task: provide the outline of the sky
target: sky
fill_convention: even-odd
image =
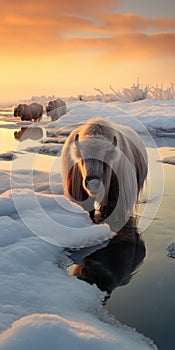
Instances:
[[[139,79],[143,85],[149,84],[154,86],[163,84],[164,88],[168,86],[170,82],[175,82],[175,0],[90,0],[86,3],[81,0],[1,0],[1,8],[0,45],[1,49],[0,62],[0,103],[4,100],[23,99],[38,95],[75,96],[82,94],[96,94],[95,88],[101,89],[105,93],[111,93],[110,86],[117,90],[125,87],[129,87]]]

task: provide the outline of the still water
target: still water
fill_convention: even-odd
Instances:
[[[14,171],[18,171],[21,169],[28,169],[44,171],[49,172],[57,170],[60,165],[60,161],[59,157],[54,157],[49,155],[44,155],[39,153],[38,149],[42,147],[41,140],[42,138],[46,137],[46,129],[38,127],[33,128],[21,127],[17,126],[15,122],[10,122],[10,124],[0,120],[0,169],[3,170]],[[14,160],[10,162],[7,158],[1,158],[1,156],[8,152],[14,154]],[[34,149],[31,151],[27,151],[28,148]]]
[[[175,327],[174,323],[175,301],[175,259],[168,257],[168,246],[175,241],[175,216],[174,212],[175,190],[175,166],[166,164],[163,165],[157,162],[154,149],[148,149],[150,160],[156,164],[152,174],[153,182],[153,193],[155,188],[156,193],[156,181],[159,182],[159,200],[152,220],[148,220],[149,210],[145,213],[143,203],[140,204],[138,211],[149,221],[140,237],[134,224],[127,228],[117,236],[106,246],[96,251],[89,252],[85,252],[81,262],[79,261],[75,268],[74,274],[90,283],[96,283],[99,288],[107,292],[104,304],[108,311],[112,314],[122,323],[135,328],[139,331],[153,340],[160,350],[174,350],[174,341]],[[55,157],[39,154],[35,155],[25,151],[28,145],[39,145],[41,136],[38,130],[38,136],[32,137],[20,143],[19,139],[15,138],[15,132],[19,132],[19,128],[12,121],[11,126],[5,127],[4,122],[1,122],[0,129],[0,153],[11,151],[15,151],[18,158],[12,161],[0,160],[0,170],[10,170],[12,164],[15,164],[15,169],[30,168],[31,164],[37,169],[49,172],[55,165],[55,171],[59,168],[59,164],[54,163]],[[163,139],[156,140],[159,146],[160,157],[171,156],[175,156],[175,144],[174,139]],[[150,200],[150,211],[154,208]],[[163,176],[163,182],[158,181],[161,176]],[[79,259],[73,255],[74,260]]]
[[[137,330],[154,340],[160,350],[173,350],[175,347],[174,343],[175,325],[174,321],[175,303],[175,259],[171,258],[167,256],[167,249],[170,244],[175,241],[175,216],[174,212],[175,192],[175,165],[164,165],[164,173],[165,179],[163,196],[159,210],[155,218],[147,229],[142,233],[142,238],[145,244],[146,252],[143,264],[139,267],[139,271],[132,277],[129,284],[115,289],[108,300],[106,307],[119,321],[137,329]],[[163,152],[170,151],[164,149]]]

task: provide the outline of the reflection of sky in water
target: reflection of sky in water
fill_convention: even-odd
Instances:
[[[17,145],[17,141],[14,138],[13,134],[15,130],[15,129],[13,130],[1,127],[0,130],[0,140],[1,138],[0,147],[0,153],[5,152],[9,150],[11,150],[11,151],[15,149]],[[2,125],[2,123],[0,123],[1,125]],[[4,124],[3,122],[3,126]]]
[[[0,168],[3,170],[10,170],[12,165],[13,170],[26,169],[30,169],[30,168],[43,171],[49,171],[47,172],[54,171],[58,171],[58,167],[60,162],[59,157],[52,157],[52,156],[26,152],[25,149],[28,147],[34,147],[41,146],[40,139],[26,139],[21,142],[15,139],[14,134],[15,132],[19,132],[20,129],[15,128],[15,123],[13,128],[3,128],[4,122],[1,122],[0,133],[0,140],[1,138],[0,147],[0,153],[4,153],[10,151],[14,151],[18,158],[12,161],[14,162],[0,161]]]

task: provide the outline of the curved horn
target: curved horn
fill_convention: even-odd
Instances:
[[[117,145],[117,139],[115,135],[113,138],[113,143],[112,143],[114,146],[115,148]]]

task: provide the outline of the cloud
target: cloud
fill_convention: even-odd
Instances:
[[[109,38],[96,38],[86,39],[74,38],[64,41],[60,41],[60,46],[64,52],[91,52],[92,55],[94,50],[95,54],[99,53],[99,57],[101,58],[113,60],[121,60],[144,59],[166,57],[175,57],[175,48],[174,44],[175,40],[175,33],[163,33],[151,35],[141,34],[131,34],[119,35],[115,37]]]
[[[81,0],[66,0],[62,1],[54,0],[5,0],[1,6],[0,44],[4,49],[8,53],[12,51],[17,53],[23,51],[23,53],[29,51],[34,50],[34,52],[41,50],[42,51],[46,49],[50,50],[55,48],[55,45],[59,44],[59,39],[67,33],[77,32],[81,33],[84,32],[88,33],[94,31],[94,17],[97,12],[112,8],[112,6],[117,4],[119,0],[89,0],[87,5]]]
[[[34,57],[37,55],[52,55],[86,53],[93,56],[93,54],[102,58],[111,60],[116,59],[120,60],[124,59],[142,59],[156,57],[174,57],[175,53],[175,34],[173,31],[175,28],[175,20],[159,18],[154,19],[152,18],[123,13],[112,13],[110,11],[114,5],[119,4],[119,0],[89,0],[86,4],[81,0],[66,0],[62,1],[54,0],[29,0],[6,0],[1,8],[1,14],[2,24],[0,28],[0,44],[3,49],[4,55],[10,54],[18,56],[30,55]],[[158,31],[158,33],[146,34],[151,30]]]
[[[149,35],[144,34],[140,33],[141,34],[136,34],[122,35],[115,38],[111,41],[110,46],[106,52],[107,55],[112,59],[116,59],[116,58],[128,60],[129,59],[142,60],[156,58],[160,58],[175,57],[175,47],[173,43],[175,42],[175,33],[164,33]]]
[[[151,29],[157,29],[161,30],[161,29],[165,30],[170,29],[175,29],[175,20],[173,19],[155,18],[151,18],[143,16],[138,16],[128,13],[109,13],[107,14],[103,14],[98,16],[99,20],[101,20],[101,29],[104,30],[109,33],[139,31]]]
[[[83,14],[87,15],[102,11],[106,9],[110,10],[115,7],[120,0],[90,0],[86,3],[81,0],[63,0],[65,1],[52,0],[48,1],[48,0],[6,0],[1,8],[1,12],[17,13],[21,13],[30,15],[34,14],[38,14],[42,17],[44,15],[48,15],[53,17],[59,14]]]

